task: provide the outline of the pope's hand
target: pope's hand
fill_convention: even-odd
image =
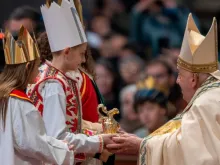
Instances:
[[[122,135],[117,137],[113,137],[112,139],[115,143],[116,144],[112,143],[114,144],[109,144],[105,147],[107,148],[109,152],[114,153],[132,154],[138,154],[140,146],[140,145],[143,139],[140,138],[134,135],[130,134],[124,134]]]
[[[115,143],[112,139],[112,138],[118,136],[114,134],[103,134],[100,136],[102,136],[104,144],[104,148],[106,148],[106,145],[112,144],[116,144]]]

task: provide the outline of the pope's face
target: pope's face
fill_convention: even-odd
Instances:
[[[193,75],[193,73],[187,71],[181,68],[176,68],[178,69],[178,73],[177,84],[179,84],[181,88],[184,100],[188,102],[191,100],[196,90],[195,89],[195,88],[197,81],[195,81],[195,79]]]

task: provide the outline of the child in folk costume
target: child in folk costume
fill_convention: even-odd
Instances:
[[[75,71],[71,72],[73,77],[76,77],[79,81],[79,87],[81,95],[82,105],[83,119],[92,122],[98,122],[99,118],[99,115],[97,111],[98,104],[103,104],[103,100],[97,87],[95,82],[93,78],[94,73],[93,75],[94,70],[93,61],[91,53],[89,46],[88,45],[85,55],[85,62]],[[80,2],[80,0],[73,0],[75,4],[76,8],[80,18],[81,23],[84,24],[83,21],[83,17],[82,6]]]
[[[92,133],[96,133],[94,132],[100,133],[103,131],[101,126],[102,125],[98,123],[99,117],[99,115],[97,110],[98,104],[103,104],[102,96],[100,95],[95,83],[92,77],[88,72],[87,66],[85,66],[81,67],[76,71],[69,73],[68,72],[68,76],[70,73],[72,78],[77,79],[77,83],[80,90],[80,95],[81,99],[80,104],[82,107],[82,115],[83,123],[82,128],[84,133],[88,132],[91,137]],[[46,60],[50,61],[53,59],[49,44],[48,38],[46,32],[42,32],[39,36],[37,40],[41,57],[41,59],[43,63],[39,68],[40,72],[43,72],[46,65],[44,64]],[[114,159],[112,155],[105,164],[109,164],[113,165],[114,163]],[[89,54],[87,52],[86,54],[86,63],[82,64],[84,65],[89,65],[91,70],[91,62],[87,60]],[[100,158],[101,154],[96,154],[95,158]],[[97,165],[98,160],[92,160],[95,161]],[[94,130],[93,132],[87,130]],[[107,157],[104,159],[107,159],[108,155]],[[92,71],[89,72],[92,73]]]
[[[6,65],[0,76],[0,147],[0,165],[38,165],[43,164],[43,162],[59,164],[69,164],[71,154],[68,147],[65,143],[54,138],[46,135],[46,131],[41,117],[39,113],[25,93],[28,84],[33,82],[38,73],[38,66],[40,62],[38,50],[36,44],[28,32],[24,27],[21,27],[17,41],[12,36],[9,32],[6,32],[5,37],[3,40],[4,53],[5,57]]]
[[[95,131],[101,132],[103,131],[102,127],[100,123],[98,123],[99,119],[99,115],[97,109],[98,105],[102,103],[103,105],[103,101],[100,95],[96,90],[95,86],[94,81],[91,75],[85,71],[84,67],[80,67],[80,69],[66,73],[69,76],[73,79],[77,81],[77,88],[80,92],[80,100],[80,104],[82,107],[82,114],[83,126],[87,125],[87,129],[97,130]],[[50,48],[48,38],[46,32],[42,32],[39,36],[37,40],[39,49],[41,56],[42,65],[38,68],[40,72],[44,72],[45,69],[48,61],[52,61],[53,57]],[[29,86],[29,93],[31,93],[33,88],[36,85],[31,85],[33,86]],[[86,55],[85,59],[86,57],[87,59],[87,53]]]
[[[94,130],[100,134],[103,130],[101,126],[97,123],[99,119],[99,115],[97,111],[98,104],[104,104],[104,101],[93,77],[93,61],[89,47],[88,46],[85,55],[85,62],[76,70],[69,73],[70,76],[75,78],[78,79],[78,83],[80,91],[81,98],[82,110],[83,126],[82,126],[84,130],[90,129]],[[103,165],[114,165],[115,157],[114,155],[110,156],[110,154],[108,151],[104,151],[101,155],[96,153],[95,158],[100,158],[98,159],[104,160]],[[81,23],[83,24],[83,19],[82,6],[80,2],[80,0],[73,0],[74,2],[80,18]],[[99,161],[94,159],[86,162],[87,165],[92,164],[103,164]]]
[[[81,99],[82,105],[83,123],[82,128],[83,126],[83,130],[92,129],[90,130],[95,130],[95,132],[100,133],[103,131],[101,124],[98,123],[99,119],[99,115],[97,109],[98,105],[100,104],[104,104],[104,101],[102,96],[99,90],[93,77],[88,71],[85,67],[81,66],[77,71],[70,73],[73,78],[75,76],[78,80],[79,78],[79,86]],[[110,156],[111,154],[107,151],[106,150],[100,155],[96,154],[95,157],[100,159],[104,161],[102,165],[114,165],[115,157],[114,155]],[[103,159],[100,157],[104,156],[105,158]],[[89,164],[94,164],[95,163],[91,163]],[[97,161],[96,165],[98,165]],[[86,50],[89,51],[89,49]],[[86,56],[88,55],[87,53]]]
[[[107,143],[111,143],[111,135],[104,135],[87,137],[86,135],[78,134],[82,132],[82,113],[80,101],[80,97],[76,79],[74,79],[67,74],[66,73],[77,69],[85,59],[84,55],[87,47],[87,42],[83,28],[76,9],[74,3],[67,0],[64,0],[58,4],[54,2],[41,7],[41,9],[53,57],[51,63],[47,61],[40,70],[42,71],[37,78],[37,83],[31,89],[29,92],[30,97],[42,115],[46,126],[47,133],[59,139],[64,139],[75,145],[74,146],[76,155],[75,156],[76,160],[80,161],[85,159],[85,153],[93,154],[96,153],[101,153],[103,149],[103,145]]]
[[[103,101],[102,97],[93,78],[93,65],[92,67],[93,61],[89,47],[87,46],[86,52],[85,55],[85,61],[77,70],[66,73],[69,76],[77,81],[78,88],[80,92],[80,107],[82,107],[82,132],[85,134],[90,136],[98,133],[102,133],[103,131],[102,127],[100,123],[98,123],[99,119],[99,115],[97,110],[98,104],[104,104]],[[51,51],[47,35],[45,32],[40,34],[38,40],[39,49],[41,53],[41,58],[44,63],[48,59],[48,61],[52,61],[53,57]],[[110,153],[109,154],[106,150],[101,154],[96,154],[95,157],[97,159],[92,159],[90,158],[85,161],[84,160],[84,164],[94,164],[99,165],[97,164],[102,164],[100,160],[104,161],[103,164],[106,165],[114,165],[114,155],[109,157]],[[80,1],[81,0],[73,0],[81,22],[83,25],[82,7]],[[42,73],[46,65],[43,65],[39,68]],[[94,131],[89,131],[92,130]]]

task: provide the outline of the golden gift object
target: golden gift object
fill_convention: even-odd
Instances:
[[[169,92],[168,88],[166,88],[163,86],[159,85],[155,82],[154,78],[150,76],[150,77],[147,78],[138,82],[136,85],[137,86],[137,90],[147,89],[148,90],[155,89],[165,94],[166,95],[170,94],[169,93]]]
[[[211,73],[217,70],[218,69],[217,42],[217,23],[215,17],[213,20],[212,25],[209,31],[206,36],[203,36],[198,29],[193,19],[192,14],[189,14],[189,15],[182,45],[179,57],[178,56],[177,66],[191,72],[196,73]]]
[[[99,104],[97,108],[98,112],[101,117],[100,119],[102,123],[103,129],[103,133],[106,134],[112,134],[117,133],[118,129],[119,129],[119,125],[117,121],[115,121],[114,117],[113,119],[114,115],[119,114],[119,110],[116,108],[113,109],[108,111],[106,107],[102,104]],[[102,115],[100,112],[104,113],[107,116]]]
[[[16,41],[10,32],[6,31],[3,41],[3,44],[5,59],[6,64],[10,65],[15,64],[20,64],[32,61],[36,59],[40,58],[40,56],[36,41],[34,38],[33,40],[27,29],[22,26],[20,29],[18,37],[18,38]]]

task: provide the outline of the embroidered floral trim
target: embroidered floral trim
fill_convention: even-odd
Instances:
[[[102,136],[98,136],[100,144],[99,145],[99,153],[103,153],[102,152],[104,148],[104,141]]]

